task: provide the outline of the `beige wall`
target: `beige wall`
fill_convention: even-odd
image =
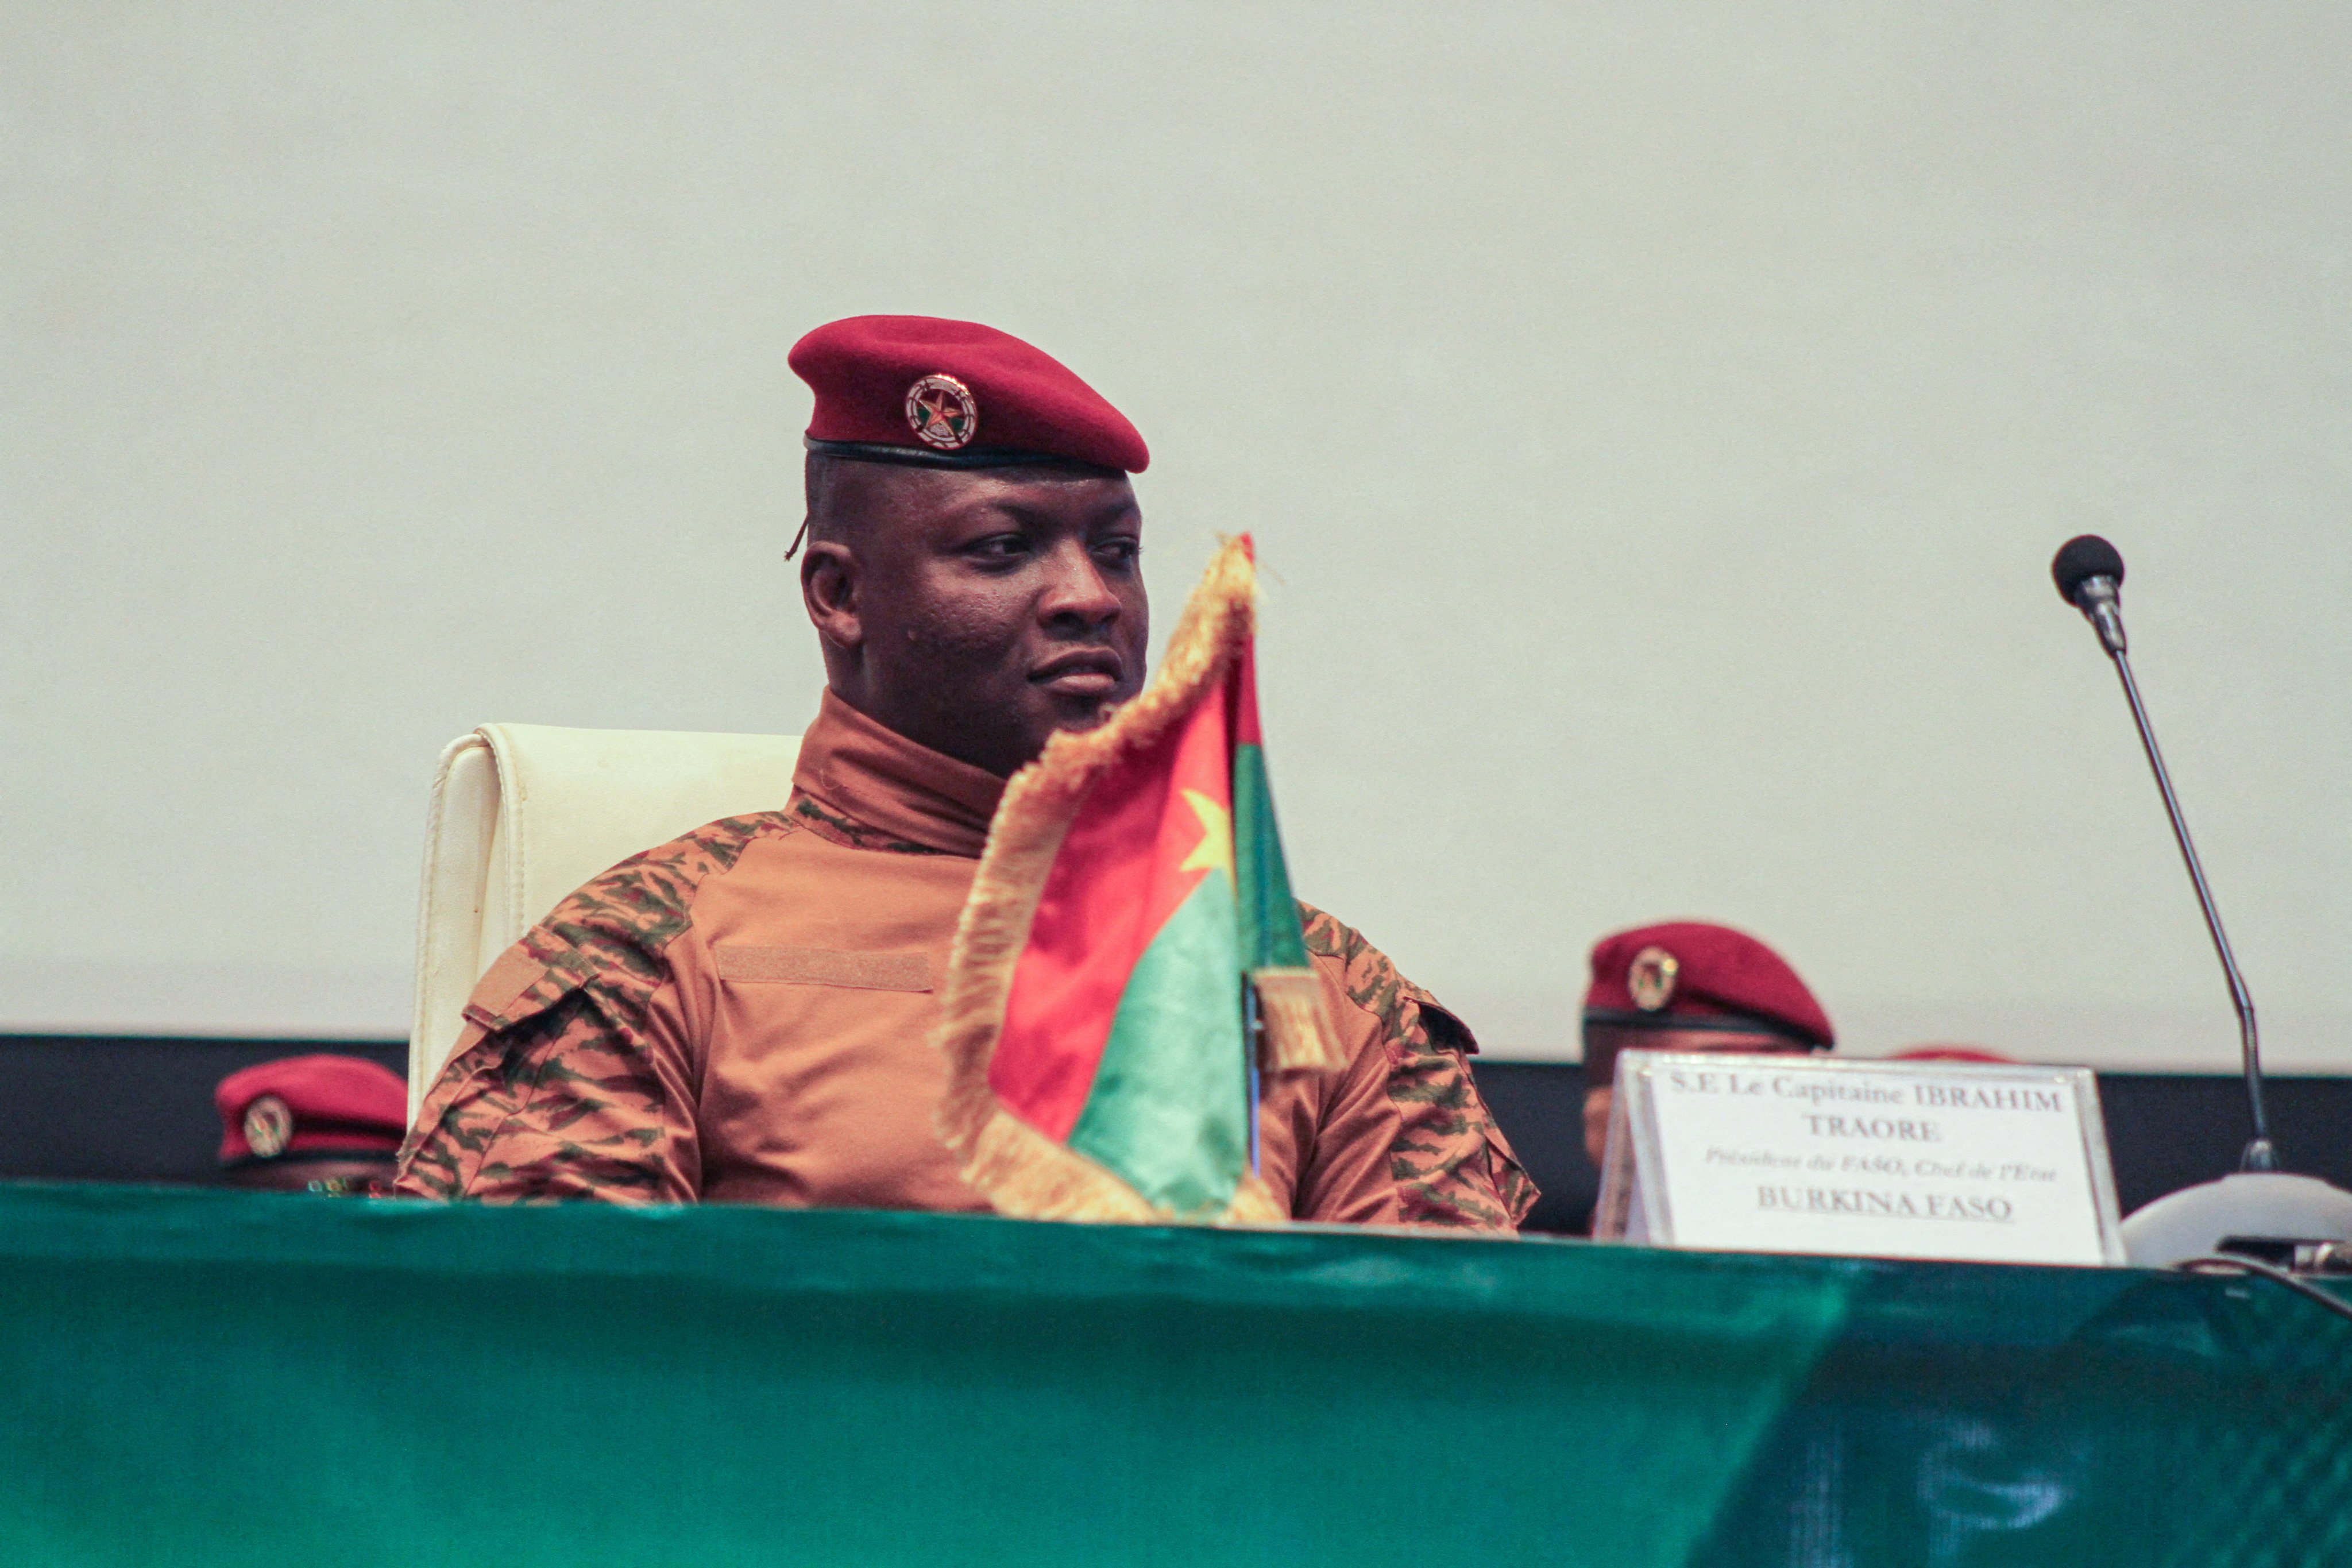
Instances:
[[[1958,1037],[2055,1059],[2221,1065],[2233,1046],[2218,980],[2109,674],[2044,575],[2057,542],[2098,528],[2124,547],[2142,675],[2283,1063],[2351,1068],[2352,536],[2352,26],[2340,7],[1395,5],[0,5],[0,1026],[401,1032],[425,781],[439,743],[484,719],[639,727],[798,729],[819,676],[780,554],[793,524],[803,395],[782,356],[809,325],[861,310],[973,315],[1031,337],[1096,381],[1149,435],[1151,580],[1167,620],[1218,530],[1255,529],[1275,578],[1263,653],[1272,754],[1298,879],[1513,1052],[1570,1050],[1584,947],[1609,928],[1674,914],[1743,922],[1784,946],[1863,1049]]]

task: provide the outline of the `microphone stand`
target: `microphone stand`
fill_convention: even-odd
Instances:
[[[2142,1267],[2168,1267],[2221,1254],[2274,1260],[2286,1268],[2333,1267],[2327,1261],[2352,1247],[2352,1194],[2316,1178],[2280,1173],[2266,1116],[2255,1011],[2231,947],[2130,667],[2118,596],[2125,565],[2112,543],[2085,534],[2067,542],[2052,562],[2053,578],[2062,595],[2089,620],[2116,668],[2226,980],[2240,1027],[2243,1068],[2253,1135],[2244,1149],[2239,1173],[2159,1196],[2123,1220],[2120,1234],[2129,1261]]]
[[[2126,651],[2121,647],[2108,646],[2133,717],[2229,988],[2241,1035],[2242,1066],[2254,1135],[2242,1154],[2241,1172],[2270,1172],[2277,1170],[2275,1151],[2270,1137],[2260,1063],[2257,1020],[2254,1007],[2233,954],[2137,688]]]

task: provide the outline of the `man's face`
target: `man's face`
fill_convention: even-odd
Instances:
[[[836,542],[814,541],[802,576],[809,614],[825,640],[829,680],[845,701],[908,739],[991,772],[1006,775],[1036,756],[1055,730],[1091,728],[1141,689],[1149,612],[1139,565],[1140,513],[1127,476],[1048,466],[951,471],[843,461],[829,478],[822,510],[840,521]]]
[[[1595,1025],[1585,1031],[1588,1084],[1583,1108],[1584,1146],[1596,1169],[1602,1165],[1613,1099],[1613,1066],[1616,1053],[1624,1048],[1677,1052],[1806,1055],[1811,1053],[1785,1037],[1767,1034],[1741,1035],[1710,1030],[1657,1029],[1625,1029]]]

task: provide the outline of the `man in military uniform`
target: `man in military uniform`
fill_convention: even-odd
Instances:
[[[1617,1054],[1626,1048],[1684,1052],[1805,1053],[1832,1049],[1835,1038],[1827,1015],[1791,966],[1766,943],[1735,929],[1704,922],[1671,922],[1621,931],[1599,941],[1591,952],[1591,984],[1582,1012],[1585,1149],[1597,1168],[1603,1163]]]
[[[224,1131],[218,1155],[225,1185],[340,1196],[368,1195],[390,1184],[405,1126],[407,1101],[404,1080],[380,1064],[362,1058],[323,1053],[273,1059],[234,1072],[221,1080],[214,1092]]]
[[[789,357],[816,395],[808,445],[803,605],[820,637],[828,681],[780,810],[717,822],[626,861],[582,888],[489,969],[468,1002],[467,1032],[423,1106],[402,1160],[401,1190],[439,1197],[746,1201],[803,1205],[984,1209],[932,1127],[947,1069],[933,1045],[939,980],[1003,782],[1061,728],[1087,729],[1141,689],[1149,614],[1139,568],[1140,515],[1129,477],[1149,462],[1141,436],[1095,390],[1036,348],[983,326],[918,317],[862,317],[818,328]],[[1349,1059],[1339,1071],[1279,1075],[1262,1103],[1262,1174],[1298,1218],[1512,1230],[1536,1194],[1473,1085],[1468,1030],[1347,926],[1309,909],[1305,932]]]

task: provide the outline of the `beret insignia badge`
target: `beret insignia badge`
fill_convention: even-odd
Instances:
[[[265,1159],[274,1158],[285,1152],[290,1142],[293,1131],[293,1116],[286,1101],[275,1095],[265,1094],[256,1099],[247,1109],[242,1119],[242,1129],[247,1142],[255,1156]]]
[[[915,436],[927,445],[943,450],[957,450],[969,445],[976,434],[978,419],[977,403],[969,388],[956,377],[936,373],[917,380],[908,390],[904,414]]]
[[[1678,960],[1663,947],[1650,946],[1641,950],[1633,960],[1627,977],[1628,988],[1636,1005],[1643,1012],[1655,1012],[1664,1007],[1673,995],[1679,968]]]

